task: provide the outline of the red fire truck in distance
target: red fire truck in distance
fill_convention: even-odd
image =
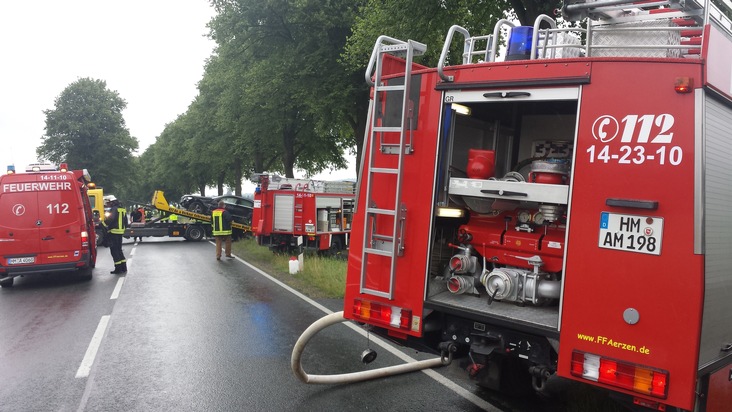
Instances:
[[[350,242],[350,235],[355,202],[355,182],[327,181],[285,178],[273,175],[262,174],[253,176],[252,180],[258,184],[255,190],[252,220],[252,231],[260,245],[265,245],[276,251],[294,251],[300,246],[310,250],[335,254],[347,248]],[[298,239],[302,239],[302,246],[298,244]]]
[[[714,1],[664,1],[569,1],[562,7],[565,20],[584,20],[583,30],[558,28],[554,19],[541,15],[533,27],[517,27],[502,19],[490,36],[474,36],[458,25],[449,29],[438,66],[430,69],[413,63],[412,58],[426,49],[422,43],[379,37],[365,77],[374,89],[349,256],[344,316],[411,344],[442,348],[452,345],[467,359],[469,373],[480,385],[502,391],[510,378],[522,373],[538,392],[557,376],[607,389],[637,409],[727,410],[732,401],[732,169],[732,24]],[[454,43],[464,45],[461,63],[447,57]],[[498,45],[506,43],[506,51],[498,56]]]

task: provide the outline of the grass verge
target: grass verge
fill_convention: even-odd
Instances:
[[[233,243],[232,250],[236,255],[265,271],[291,287],[312,298],[342,298],[344,293],[347,264],[345,260],[335,259],[308,254],[304,258],[303,270],[294,275],[289,274],[289,255],[274,254],[267,247],[259,246],[252,238],[246,238]]]

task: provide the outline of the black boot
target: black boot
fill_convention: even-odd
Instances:
[[[117,274],[121,273],[120,270],[120,266],[119,264],[115,264],[115,269],[112,271],[110,271],[110,274]]]
[[[118,273],[127,273],[127,267],[126,262],[124,262],[120,264],[120,272]]]

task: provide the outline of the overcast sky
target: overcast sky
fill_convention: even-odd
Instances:
[[[106,81],[108,89],[116,91],[128,104],[123,114],[127,127],[140,144],[140,153],[154,142],[165,126],[185,111],[197,93],[196,84],[202,78],[205,61],[212,53],[214,42],[208,39],[206,25],[215,13],[206,0],[66,0],[4,1],[0,3],[0,161],[4,173],[6,165],[13,164],[20,170],[36,159],[36,150],[45,131],[45,110],[54,108],[54,101],[66,87],[78,79],[87,77]]]
[[[14,164],[19,171],[36,161],[36,148],[45,132],[45,110],[54,108],[54,101],[66,87],[78,79],[87,77],[106,81],[108,89],[115,91],[127,102],[127,109],[122,113],[129,131],[140,143],[139,155],[156,140],[166,125],[185,112],[197,93],[196,83],[202,78],[205,61],[211,54],[216,44],[206,37],[208,30],[206,26],[215,13],[206,0],[48,0],[26,1],[0,0],[0,165],[3,174],[7,165]],[[348,170],[316,175],[316,179],[355,179],[355,168],[352,164]]]

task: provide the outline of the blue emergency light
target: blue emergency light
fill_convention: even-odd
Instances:
[[[525,60],[530,59],[532,45],[533,31],[533,27],[529,26],[518,26],[511,29],[508,43],[506,61],[521,60]]]

